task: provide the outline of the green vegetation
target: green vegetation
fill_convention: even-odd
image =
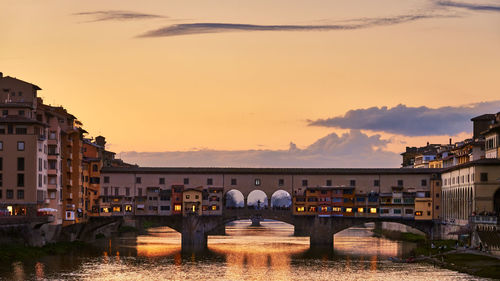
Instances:
[[[416,247],[413,251],[413,255],[418,256],[422,255],[427,256],[434,255],[444,253],[454,249],[458,241],[454,240],[434,240],[432,241],[424,241],[420,243],[418,243],[417,248]],[[434,245],[434,247],[431,246]]]
[[[134,227],[130,226],[121,226],[118,230],[119,233],[121,234],[121,233],[138,232],[138,229]]]
[[[99,233],[95,235],[95,239],[100,239],[105,238],[105,235],[101,233]]]
[[[416,234],[408,232],[403,232],[390,230],[380,229],[374,229],[373,232],[375,237],[384,237],[388,239],[395,240],[411,242],[418,243],[422,243],[426,241],[426,237],[423,235]]]
[[[466,253],[454,253],[450,254],[443,255],[443,260],[447,265],[444,266],[448,268],[475,275],[481,277],[500,279],[500,259],[495,258],[481,255],[470,254]]]
[[[86,244],[82,242],[61,242],[57,243],[48,244],[42,247],[34,247],[26,246],[18,244],[8,244],[0,245],[0,263],[10,262],[17,261],[22,261],[28,259],[33,259],[48,255],[66,254],[73,250],[83,248]]]
[[[153,228],[153,227],[157,227],[158,225],[151,221],[144,221],[143,224],[144,229]]]

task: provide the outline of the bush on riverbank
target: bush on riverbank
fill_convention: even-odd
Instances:
[[[48,244],[42,247],[34,247],[26,246],[18,244],[8,244],[0,245],[0,262],[2,263],[6,262],[21,261],[28,259],[38,258],[47,255],[65,254],[75,249],[83,248],[86,244],[82,242],[60,242],[56,243]]]
[[[121,226],[118,230],[118,231],[120,234],[125,233],[134,232],[138,232],[138,229],[134,227],[130,226]]]

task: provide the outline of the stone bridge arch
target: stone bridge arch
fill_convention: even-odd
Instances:
[[[390,218],[354,218],[338,217],[333,222],[333,234],[335,234],[352,227],[365,225],[363,224],[368,223],[372,223],[389,222],[404,225],[422,232],[428,237],[432,237],[434,224],[432,221],[418,221],[406,219]]]

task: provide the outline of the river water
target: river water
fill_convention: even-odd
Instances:
[[[209,236],[209,250],[202,254],[181,254],[180,241],[180,234],[168,228],[153,228],[148,235],[136,237],[125,237],[103,240],[80,251],[60,256],[47,256],[35,261],[18,262],[8,265],[0,265],[0,279],[13,280],[61,280],[198,280],[375,280],[485,280],[468,275],[436,267],[423,263],[392,263],[387,258],[408,256],[415,245],[407,242],[399,242],[373,237],[369,228],[351,228],[334,236],[334,251],[309,250],[309,237],[293,237],[293,226],[273,221],[263,221],[261,227],[251,227],[249,221],[238,221],[226,227],[226,236]]]

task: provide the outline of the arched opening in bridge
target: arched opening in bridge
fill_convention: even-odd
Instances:
[[[417,229],[407,225],[395,222],[378,222],[372,222],[362,223],[358,225],[353,225],[334,234],[334,249],[336,253],[343,255],[390,257],[409,256],[417,246],[416,241],[425,240],[425,233]]]
[[[498,188],[494,195],[494,211],[498,216],[500,213],[500,188]]]
[[[249,209],[266,209],[268,206],[268,198],[266,194],[266,193],[261,190],[252,190],[254,191],[250,192],[247,198],[247,205]]]
[[[292,199],[290,194],[286,191],[282,190],[276,190],[271,197],[271,207],[274,209],[289,209],[292,203]]]
[[[228,208],[243,208],[244,206],[244,197],[242,193],[239,190],[233,189],[226,193],[225,200],[225,207]]]

